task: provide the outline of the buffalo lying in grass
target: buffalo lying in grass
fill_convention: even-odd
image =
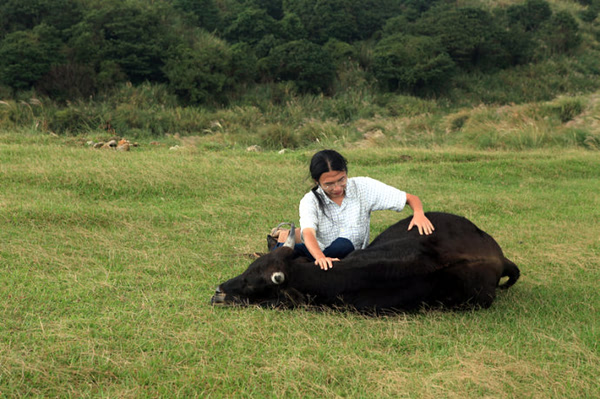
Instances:
[[[431,235],[419,235],[417,229],[407,230],[411,218],[404,219],[393,225],[378,236],[367,248],[355,251],[341,261],[335,263],[332,269],[324,271],[305,258],[294,257],[293,247],[294,237],[292,233],[284,246],[262,256],[253,262],[244,273],[219,285],[212,299],[213,304],[280,306],[292,307],[302,305],[310,305],[354,308],[361,311],[396,310],[411,310],[425,305],[451,308],[490,307],[496,296],[496,287],[508,288],[516,282],[520,274],[518,267],[504,256],[500,247],[493,238],[465,218],[450,214],[432,212],[426,214],[437,230]],[[506,275],[509,279],[500,286],[500,279]]]

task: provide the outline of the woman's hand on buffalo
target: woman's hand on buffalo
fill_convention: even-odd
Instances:
[[[333,268],[333,262],[339,261],[339,258],[322,257],[315,260],[315,265],[319,266],[322,270],[327,270]]]
[[[424,234],[429,235],[433,233],[435,229],[433,225],[429,219],[421,212],[419,213],[415,212],[415,213],[409,225],[408,230],[411,230],[415,226],[417,227],[420,235]]]

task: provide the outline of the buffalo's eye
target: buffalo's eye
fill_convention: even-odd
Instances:
[[[280,272],[274,272],[271,276],[271,280],[274,284],[278,285],[281,284],[285,281],[285,277],[284,273]]]

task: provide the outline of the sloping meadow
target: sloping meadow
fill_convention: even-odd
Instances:
[[[219,283],[240,273],[252,262],[246,254],[266,250],[266,234],[277,222],[297,220],[297,202],[311,186],[307,168],[312,151],[250,153],[238,150],[205,151],[197,146],[184,146],[175,151],[143,144],[130,152],[98,151],[55,139],[32,143],[3,134],[0,145],[0,396],[207,397],[592,397],[598,395],[600,294],[597,286],[600,279],[600,155],[594,150],[538,150],[512,153],[453,149],[437,150],[392,148],[340,149],[348,158],[351,176],[368,175],[420,196],[427,209],[463,214],[497,239],[508,257],[520,266],[522,277],[514,287],[500,294],[491,309],[462,312],[430,311],[374,317],[348,311],[211,307],[210,298]],[[407,208],[401,215],[389,211],[373,214],[372,237],[395,221],[411,214]]]

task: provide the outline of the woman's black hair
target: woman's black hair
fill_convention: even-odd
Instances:
[[[323,213],[327,216],[324,209],[324,201],[320,194],[317,192],[319,179],[323,173],[334,171],[339,171],[348,172],[347,165],[347,161],[341,154],[334,150],[322,150],[313,155],[310,165],[310,169],[311,178],[315,181],[315,185],[311,190],[318,200],[319,206]]]
[[[323,150],[314,154],[311,160],[310,167],[310,173],[313,180],[318,182],[322,174],[332,171],[340,171],[347,172],[347,160],[335,150]]]

